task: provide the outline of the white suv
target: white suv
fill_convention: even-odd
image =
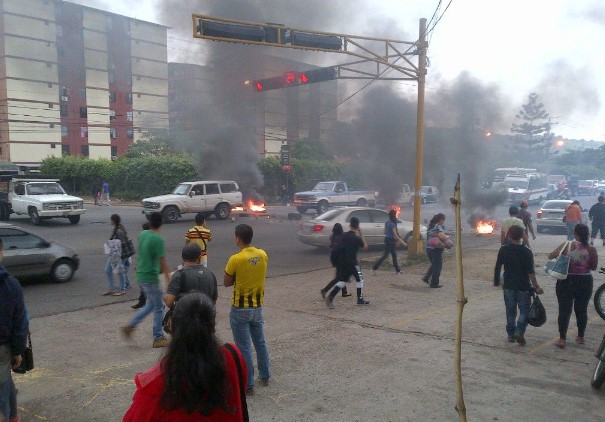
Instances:
[[[228,218],[233,208],[243,206],[242,196],[236,181],[197,181],[195,182],[184,182],[178,185],[171,194],[147,198],[143,199],[143,208],[142,213],[147,215],[156,212],[160,212],[165,222],[175,222],[182,214],[203,212],[207,216],[213,214],[220,220]]]

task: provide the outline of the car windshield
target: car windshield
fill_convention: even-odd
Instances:
[[[318,182],[312,190],[315,191],[333,191],[334,183],[332,183],[320,182],[319,184]]]
[[[26,186],[28,195],[36,195],[57,194],[65,194],[65,192],[61,186],[57,183],[28,183]]]
[[[190,184],[181,184],[177,186],[172,193],[176,195],[187,195],[191,186]]]
[[[326,212],[316,217],[316,220],[327,221],[331,221],[338,217],[340,215],[341,215],[344,210],[340,209],[334,209]]]
[[[421,193],[431,194],[434,193],[434,189],[432,187],[428,186],[423,186],[421,189]]]
[[[508,188],[519,189],[527,189],[528,185],[528,181],[526,180],[508,180],[507,179],[506,184]]]
[[[548,201],[543,204],[542,208],[545,209],[564,209],[572,202],[568,201]]]

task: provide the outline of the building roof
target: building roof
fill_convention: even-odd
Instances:
[[[140,22],[151,25],[162,27],[167,29],[171,29],[171,27],[166,25],[161,24],[143,20],[120,14],[88,6],[84,5],[63,0],[54,0],[58,3],[60,2],[73,4],[83,8],[100,12],[106,14],[118,16],[127,18],[134,21]]]

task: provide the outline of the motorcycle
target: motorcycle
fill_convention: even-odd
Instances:
[[[605,334],[596,352],[595,357],[597,357],[598,361],[592,376],[591,382],[592,388],[599,389],[605,381]],[[605,320],[605,282],[596,291],[594,297],[594,305],[599,316]],[[600,272],[601,274],[605,274],[605,267],[601,267]]]

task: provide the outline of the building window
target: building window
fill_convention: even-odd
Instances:
[[[50,123],[49,126],[50,128],[54,128],[55,126],[55,124],[54,123]]]
[[[80,88],[79,90],[79,94],[80,98],[85,99],[86,99],[86,89],[84,88]]]
[[[68,145],[62,145],[62,155],[63,157],[71,155],[70,154],[70,146]]]
[[[109,116],[110,120],[115,120],[116,118],[116,114],[115,110],[111,109],[109,111]]]
[[[115,128],[110,128],[110,134],[111,138],[115,139],[116,137],[117,139],[117,129]]]
[[[88,136],[88,127],[81,127],[81,138],[87,138]]]
[[[110,84],[116,83],[115,82],[115,73],[111,71],[109,72],[108,73],[108,80]]]
[[[52,64],[47,62],[46,65],[47,68],[51,68],[52,66]]]
[[[133,97],[132,93],[127,93],[126,97],[126,101],[128,104],[132,104],[133,102]]]
[[[128,122],[132,122],[133,120],[133,112],[131,111],[127,111],[126,116]]]
[[[85,157],[88,157],[89,155],[89,146],[87,145],[81,145],[81,155]]]
[[[54,105],[52,103],[48,103],[48,108],[52,109],[53,107],[54,109]]]
[[[47,83],[47,87],[52,89],[53,85],[52,83]]]
[[[112,91],[110,91],[109,94],[109,101],[112,102],[116,102],[116,92]]]
[[[134,133],[133,129],[127,129],[127,138],[129,139],[133,139],[134,135]]]
[[[118,153],[118,147],[116,146],[111,146],[111,156],[113,157],[117,157]]]
[[[138,81],[142,80],[141,79],[141,76],[137,76],[136,79]]]
[[[68,89],[64,86],[60,86],[60,96],[68,96]]]
[[[80,117],[83,118],[87,118],[87,108],[85,107],[80,107]]]
[[[54,143],[51,144],[51,149],[55,149],[56,148],[56,144]]]
[[[63,117],[67,117],[68,115],[68,108],[66,104],[61,104],[60,107],[60,116]]]
[[[139,93],[138,95],[137,93],[137,98],[141,98],[142,96],[143,95]]]
[[[68,135],[68,127],[64,125],[62,125],[61,128],[61,136],[63,137],[67,137]]]

